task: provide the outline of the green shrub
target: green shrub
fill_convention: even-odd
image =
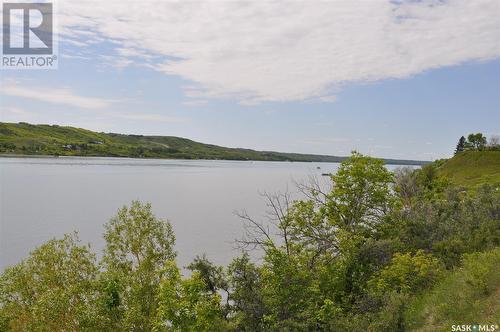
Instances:
[[[436,331],[449,331],[452,324],[470,324],[475,321],[484,324],[497,324],[500,320],[500,305],[497,290],[500,283],[500,247],[489,251],[464,255],[462,266],[451,272],[430,291],[423,294],[411,301],[405,313],[405,324],[409,330]]]
[[[375,294],[381,295],[393,291],[400,293],[410,293],[415,292],[428,286],[435,282],[442,273],[442,265],[439,260],[435,258],[430,254],[425,254],[422,250],[418,250],[414,255],[407,253],[396,253],[393,257],[390,264],[383,269],[372,279],[368,283],[369,289]]]

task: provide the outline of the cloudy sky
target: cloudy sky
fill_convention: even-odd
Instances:
[[[478,131],[491,135],[500,134],[500,0],[450,0],[280,1],[227,2],[58,0],[56,11],[59,46],[59,68],[55,70],[1,70],[0,117],[1,121],[59,124],[83,127],[97,131],[180,136],[225,146],[294,152],[346,155],[354,149],[380,157],[431,159],[449,156],[460,135]]]

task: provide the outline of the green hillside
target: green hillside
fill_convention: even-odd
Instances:
[[[500,151],[491,151],[466,151],[459,153],[452,158],[444,162],[438,169],[439,174],[449,178],[453,183],[470,187],[475,187],[486,183],[494,185],[500,185]]]
[[[238,148],[230,148],[200,143],[184,138],[169,136],[157,136],[127,135],[111,133],[99,133],[79,128],[51,125],[34,125],[26,123],[0,123],[0,154],[75,156],[96,156],[119,157],[180,159],[210,159],[235,160],[292,161],[339,162],[345,160],[345,157],[260,151]],[[392,164],[405,164],[418,165],[426,163],[420,161],[387,159],[386,162]]]

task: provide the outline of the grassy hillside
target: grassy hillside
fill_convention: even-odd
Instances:
[[[259,151],[237,148],[230,148],[200,143],[184,138],[169,136],[157,136],[127,135],[111,133],[100,133],[78,128],[53,125],[35,125],[24,123],[0,123],[0,154],[43,155],[76,156],[100,156],[146,158],[191,159],[255,160],[280,161],[305,161],[328,162],[341,162],[345,157]],[[418,161],[396,160],[387,159],[386,163],[397,164],[406,164],[417,165],[423,163]]]
[[[497,325],[500,321],[500,247],[488,252],[466,255],[462,266],[451,273],[429,291],[419,297],[410,304],[406,311],[405,320],[407,330],[414,331],[450,331],[452,325],[475,324]]]
[[[494,185],[500,185],[500,151],[466,151],[458,154],[443,163],[438,169],[438,173],[448,178],[454,183],[459,185],[463,185],[471,187],[475,187],[486,183]]]

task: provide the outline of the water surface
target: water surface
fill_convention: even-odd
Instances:
[[[321,181],[328,181],[321,174],[335,171],[339,164],[327,163],[221,161],[157,160],[110,158],[61,158],[0,158],[0,270],[21,260],[35,247],[50,239],[77,230],[82,240],[90,243],[96,252],[100,252],[104,246],[102,225],[122,206],[135,199],[151,202],[156,215],[171,222],[175,231],[179,265],[184,267],[198,254],[206,253],[210,259],[219,264],[227,264],[239,252],[234,250],[233,240],[242,234],[242,222],[234,215],[234,211],[245,209],[252,215],[261,216],[265,214],[266,209],[261,192],[295,191],[294,181],[306,181],[309,176],[318,176]]]

